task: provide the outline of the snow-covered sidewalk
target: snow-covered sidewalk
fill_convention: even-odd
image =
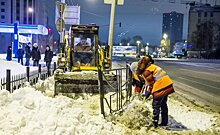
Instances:
[[[11,70],[11,75],[16,75],[25,74],[26,72],[26,66],[22,66],[21,64],[17,62],[17,58],[13,58],[12,61],[7,61],[5,60],[6,54],[0,54],[0,78],[2,78],[6,77],[6,70],[9,69]],[[33,65],[33,61],[31,59],[30,64],[30,72],[37,71],[38,71],[38,67],[31,66]],[[42,60],[39,63],[43,66],[41,67],[45,67],[45,62]],[[54,56],[52,62],[55,62],[56,62],[57,58],[58,57]],[[23,58],[24,61],[23,62],[25,65],[25,58]],[[40,56],[43,58],[44,58],[44,55]],[[54,63],[50,63],[52,64]]]
[[[11,70],[11,75],[15,75],[24,74],[26,73],[26,66],[22,66],[22,65],[14,61],[10,61],[0,60],[0,78],[2,78],[6,77],[6,70],[9,69]],[[35,71],[39,70],[38,69],[38,67],[35,67],[31,66],[30,68],[30,72]]]

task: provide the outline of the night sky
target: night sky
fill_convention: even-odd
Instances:
[[[150,0],[125,0],[125,4],[122,6],[117,6],[116,11],[116,17],[115,22],[122,22],[122,27],[119,27],[119,25],[115,25],[115,42],[119,42],[122,38],[131,37],[131,38],[136,35],[141,35],[145,42],[150,42],[148,43],[153,44],[160,45],[160,40],[162,36],[162,13],[166,13],[169,12],[174,11],[185,14],[187,13],[186,5],[182,4],[178,4],[168,3],[167,0],[160,0],[160,2],[153,2]],[[81,6],[81,24],[95,23],[100,25],[100,41],[107,41],[108,37],[108,26],[102,26],[104,25],[108,25],[110,20],[110,5],[104,4],[104,0],[66,0],[67,3],[72,4],[77,4]],[[186,21],[185,21],[184,29],[183,38],[186,39]]]
[[[173,11],[175,11],[179,13],[183,13],[185,21],[184,22],[183,39],[186,39],[187,32],[186,21],[186,16],[187,10],[186,5],[182,4],[167,3],[168,0],[158,0],[161,2],[153,2],[150,0],[125,0],[125,4],[122,6],[117,6],[116,11],[116,16],[115,23],[121,22],[123,27],[119,27],[119,25],[115,25],[115,31],[114,42],[120,42],[122,38],[130,37],[131,38],[136,35],[142,35],[144,42],[148,42],[151,44],[158,45],[160,44],[160,40],[162,36],[162,13],[167,13]],[[66,0],[66,3],[73,5],[78,4],[81,8],[81,24],[95,23],[100,26],[100,40],[104,42],[108,40],[108,29],[109,29],[108,25],[110,21],[110,5],[104,4],[104,0]],[[51,5],[47,10],[55,10],[55,8]],[[51,20],[49,21],[53,23],[55,21]]]

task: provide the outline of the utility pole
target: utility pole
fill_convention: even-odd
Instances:
[[[112,68],[112,54],[113,50],[114,36],[114,26],[115,18],[116,4],[118,5],[122,5],[124,4],[124,0],[104,0],[104,3],[107,4],[111,4],[111,14],[110,19],[109,34],[108,40],[109,50],[109,58],[111,62],[110,63],[110,68]]]
[[[111,60],[110,64],[110,68],[112,68],[112,55],[113,49],[114,35],[114,29],[115,15],[116,4],[116,0],[112,0],[111,9],[110,23],[109,30],[108,44],[109,46],[109,52],[110,62]]]

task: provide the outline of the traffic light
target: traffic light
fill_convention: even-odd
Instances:
[[[52,29],[50,28],[48,28],[48,33],[51,34],[52,33]]]
[[[119,22],[119,27],[121,27],[121,22]]]

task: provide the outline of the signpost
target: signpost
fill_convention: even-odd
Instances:
[[[63,28],[65,27],[65,23],[63,19],[61,18],[59,18],[56,22],[56,27],[58,31],[59,32],[63,32]]]
[[[65,3],[62,3],[58,1],[56,3],[60,18],[56,21],[56,27],[59,32],[60,36],[60,43],[64,43],[64,37],[65,23],[63,19],[64,19],[64,14],[63,16],[66,5]]]
[[[17,53],[19,42],[19,37],[18,28],[19,22],[15,22],[14,25],[14,41],[13,46],[14,52],[12,52],[16,55],[14,56],[17,57]]]

